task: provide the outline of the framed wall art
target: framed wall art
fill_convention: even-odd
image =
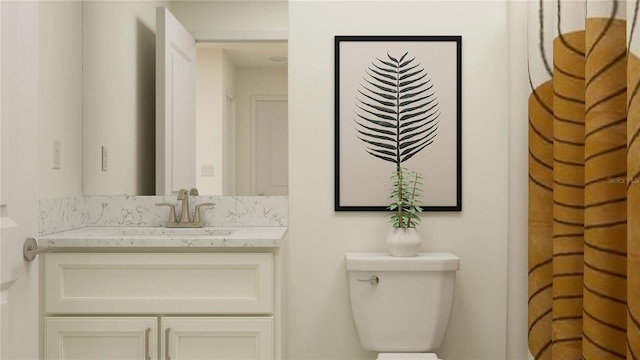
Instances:
[[[461,211],[461,42],[461,36],[335,36],[335,211],[388,211],[392,172],[399,167],[422,174],[423,194],[421,201],[423,211]]]

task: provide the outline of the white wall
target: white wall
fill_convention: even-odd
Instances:
[[[39,158],[39,198],[82,195],[82,1],[44,1],[39,3],[39,96],[40,100],[39,113]],[[53,140],[61,140],[61,158],[60,169],[53,169]]]
[[[141,1],[85,1],[83,5],[83,174],[84,194],[130,194],[147,195],[155,193],[155,29],[156,6],[166,6],[169,2]],[[101,146],[107,146],[109,157],[109,169],[105,173],[101,166]]]
[[[509,143],[508,149],[509,157],[509,222],[508,265],[507,354],[507,359],[524,360],[528,358],[528,305],[528,181],[528,97],[530,92],[527,65],[527,2],[518,0],[508,0],[509,10]]]
[[[200,168],[203,164],[214,165],[214,173],[218,176],[221,169],[220,157],[215,155],[222,151],[220,144],[221,135],[216,132],[214,122],[222,116],[221,102],[223,91],[221,82],[216,80],[222,78],[222,67],[223,55],[220,49],[202,47],[196,46],[196,142],[197,146],[196,155],[196,168]],[[220,176],[208,177],[201,177],[199,173],[196,177],[196,186],[202,194],[221,194],[222,188],[222,182]]]
[[[286,348],[289,359],[374,359],[374,355],[361,349],[353,324],[343,258],[346,251],[385,251],[384,238],[388,230],[387,218],[381,213],[337,213],[333,211],[334,186],[333,47],[334,35],[363,34],[414,35],[460,34],[463,38],[463,111],[463,155],[463,211],[459,213],[426,213],[419,229],[427,251],[450,251],[461,257],[461,268],[457,275],[456,294],[452,316],[446,338],[439,353],[443,359],[504,359],[506,355],[508,180],[508,100],[507,3],[498,1],[424,1],[420,2],[340,1],[294,1],[289,4],[289,54],[290,216],[288,270],[288,320],[286,325],[289,336]]]
[[[226,144],[230,140],[224,122],[226,114],[226,96],[235,97],[235,69],[222,49],[203,46],[197,46],[196,77],[196,169],[200,169],[205,164],[214,166],[214,176],[201,176],[199,171],[195,181],[201,194],[216,195],[229,195],[228,170],[224,160]]]
[[[236,190],[236,195],[252,195],[251,178],[253,171],[252,156],[251,137],[255,130],[252,126],[252,96],[287,96],[288,67],[270,67],[266,68],[248,67],[237,68],[236,90],[237,118],[237,142],[236,147],[237,151],[236,158],[237,169]]]
[[[150,194],[154,192],[155,66],[155,6],[169,3],[145,1],[67,1],[41,1],[39,41],[40,51],[40,128],[40,185],[39,194],[41,198],[86,194]],[[61,170],[52,169],[53,139],[61,139],[62,149]],[[101,169],[101,145],[109,148],[109,170],[103,173]]]

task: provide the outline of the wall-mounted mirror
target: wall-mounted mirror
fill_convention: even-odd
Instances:
[[[42,115],[40,144],[52,144],[56,139],[62,142],[62,167],[51,169],[49,146],[41,148],[42,197],[53,197],[79,193],[87,195],[155,195],[155,73],[156,7],[167,7],[196,39],[198,61],[196,155],[196,184],[202,195],[237,195],[282,194],[283,188],[279,183],[286,178],[286,160],[272,169],[261,169],[259,155],[284,156],[287,142],[276,141],[270,150],[262,150],[261,133],[268,137],[287,127],[281,118],[286,116],[286,107],[274,110],[269,106],[287,101],[287,53],[288,19],[287,1],[59,1],[43,2],[41,8],[41,49],[40,59]],[[262,179],[269,179],[278,192],[269,192],[261,188]],[[274,120],[264,129],[262,120],[265,116]],[[286,140],[286,132],[278,135]]]

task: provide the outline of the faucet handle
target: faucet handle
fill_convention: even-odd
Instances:
[[[208,207],[215,206],[215,203],[200,203],[202,204],[198,204],[195,206],[193,223],[198,225],[203,226],[203,224],[201,224],[200,207],[204,207],[202,206]]]
[[[168,206],[170,210],[169,213],[169,217],[168,224],[166,225],[170,226],[169,225],[177,223],[177,220],[175,206],[174,204],[166,203],[157,203],[154,205],[159,206]]]
[[[195,188],[191,188],[189,194],[191,196],[199,196],[199,192],[198,192],[197,188],[193,187]]]

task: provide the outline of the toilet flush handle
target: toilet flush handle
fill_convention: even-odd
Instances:
[[[376,275],[372,275],[369,279],[357,279],[357,281],[364,282],[368,282],[372,285],[378,285],[379,281],[379,279]]]

